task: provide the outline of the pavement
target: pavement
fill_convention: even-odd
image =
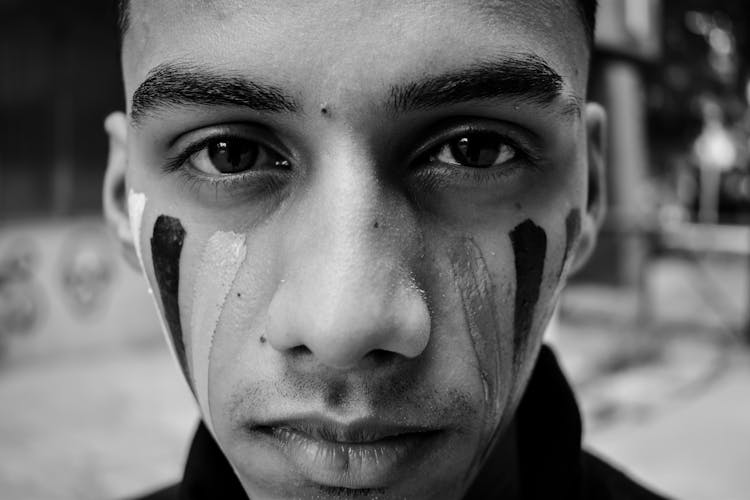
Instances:
[[[559,326],[552,339],[564,367],[576,388],[585,422],[585,441],[589,448],[618,465],[631,475],[668,497],[690,500],[745,500],[750,498],[750,476],[746,472],[750,459],[750,349],[743,339],[748,321],[748,282],[747,261],[739,258],[718,257],[696,261],[672,258],[655,261],[645,271],[645,294],[592,286],[572,286],[565,292],[559,312]]]
[[[646,271],[645,293],[573,284],[565,293],[550,340],[577,390],[586,424],[586,445],[654,488],[675,498],[691,500],[745,500],[750,497],[750,474],[745,473],[750,456],[750,350],[739,339],[746,318],[747,290],[745,262],[737,259],[708,259],[697,262],[671,258],[653,262]],[[165,347],[158,343],[141,343],[128,348],[0,367],[0,496],[5,500],[80,500],[129,497],[179,478],[189,440],[198,416],[188,391]]]

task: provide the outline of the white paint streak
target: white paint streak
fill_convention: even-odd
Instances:
[[[240,267],[246,256],[245,236],[232,232],[216,232],[209,240],[204,249],[198,273],[194,284],[191,323],[192,371],[199,404],[202,410],[207,427],[213,432],[208,397],[209,364],[213,339],[225,303]]]
[[[130,222],[131,232],[136,253],[143,273],[145,274],[145,270],[140,242],[141,238],[142,219],[147,201],[145,194],[141,193],[137,193],[131,188],[128,195],[128,213]]]

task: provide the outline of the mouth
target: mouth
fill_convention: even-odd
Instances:
[[[383,488],[393,483],[431,450],[441,434],[442,430],[411,426],[396,425],[373,419],[365,419],[343,424],[327,418],[312,417],[266,423],[250,426],[247,430],[276,447],[299,472],[310,481],[319,485],[351,489],[370,489]]]

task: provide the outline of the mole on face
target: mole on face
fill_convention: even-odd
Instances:
[[[186,379],[192,391],[194,390],[189,374],[181,323],[178,299],[180,264],[180,258],[186,232],[178,219],[160,214],[154,225],[152,238],[150,240],[155,277],[159,287],[166,323],[173,342],[175,352]]]
[[[514,338],[515,364],[518,365],[518,357],[524,352],[533,321],[535,308],[538,301],[542,282],[546,255],[547,239],[545,231],[528,218],[512,230],[510,236],[515,258],[516,282],[516,290],[514,320]]]
[[[558,279],[561,278],[567,262],[570,252],[580,236],[581,228],[581,212],[579,208],[573,208],[566,217],[565,225],[566,223],[566,242],[563,257],[558,275]]]

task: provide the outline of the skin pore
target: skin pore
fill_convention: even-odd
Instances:
[[[513,415],[531,373],[545,328],[567,275],[582,262],[594,241],[600,202],[589,199],[588,179],[598,180],[601,110],[584,104],[587,61],[585,37],[574,7],[566,2],[492,2],[492,16],[471,1],[339,1],[134,0],[122,51],[128,114],[114,114],[106,121],[112,144],[105,197],[123,182],[131,190],[125,208],[109,202],[108,216],[131,251],[137,252],[175,351],[208,426],[251,498],[461,498],[491,453],[514,471]],[[514,472],[498,481],[498,494],[514,490]]]

